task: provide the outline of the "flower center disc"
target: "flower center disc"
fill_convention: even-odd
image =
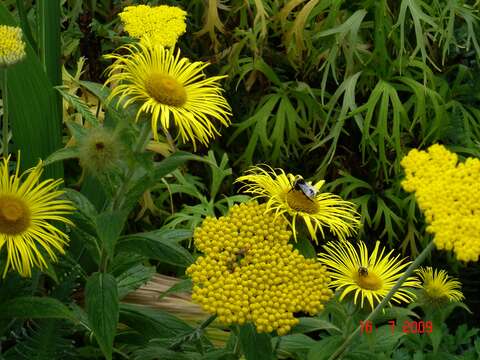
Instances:
[[[22,200],[15,197],[9,196],[0,196],[0,233],[12,235],[16,235],[21,233],[29,227],[30,223],[30,212],[27,206]]]
[[[184,86],[175,79],[169,76],[154,73],[149,76],[145,81],[145,87],[148,94],[157,101],[162,104],[178,107],[184,105],[187,99],[187,95]]]
[[[375,274],[371,272],[368,272],[370,273],[364,275],[356,274],[356,282],[362,289],[369,290],[377,290],[381,289],[382,285],[382,280]]]
[[[314,214],[318,212],[319,208],[317,202],[313,201],[309,198],[302,192],[297,190],[291,190],[286,195],[286,200],[288,204],[293,210],[302,212],[310,214]]]
[[[435,284],[424,284],[424,288],[428,296],[432,299],[441,299],[445,297],[446,297],[446,292],[444,288]]]

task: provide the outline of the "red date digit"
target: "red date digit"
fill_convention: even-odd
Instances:
[[[410,323],[411,328],[410,326],[411,331],[413,334],[417,334],[418,329],[418,325],[417,321],[414,321]]]
[[[402,332],[408,334],[410,333],[410,327],[409,322],[410,321],[406,320],[405,319],[404,324],[402,328]]]
[[[391,331],[393,335],[394,334],[395,324],[395,320],[390,320],[389,323],[391,327]]]
[[[423,334],[425,331],[425,325],[423,321],[419,321],[418,324],[418,332],[419,334]]]
[[[425,331],[429,334],[431,334],[433,330],[433,326],[431,321],[427,321],[425,324]]]

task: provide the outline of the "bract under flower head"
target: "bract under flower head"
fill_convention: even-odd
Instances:
[[[0,25],[0,68],[10,66],[15,64],[21,61],[26,55],[25,49],[26,45],[22,38],[22,32],[21,28],[4,25]]]
[[[253,322],[258,332],[271,332],[276,330],[279,335],[287,333],[299,321],[293,315],[301,311],[313,315],[322,310],[325,302],[333,295],[328,286],[330,280],[326,273],[326,269],[313,259],[306,259],[288,243],[291,233],[287,228],[288,224],[280,217],[275,218],[273,214],[265,214],[265,205],[259,205],[255,201],[231,207],[228,215],[217,219],[207,218],[200,227],[195,230],[194,237],[195,246],[205,255],[199,257],[187,270],[194,283],[192,299],[200,304],[206,312],[217,314],[220,321],[226,324]]]
[[[402,160],[401,164],[405,171],[406,176],[402,183],[403,188],[409,192],[414,192],[418,205],[423,212],[428,224],[427,231],[435,234],[434,241],[436,248],[446,250],[453,250],[458,260],[465,261],[478,261],[480,254],[480,160],[476,158],[468,158],[465,162],[459,163],[457,155],[447,150],[444,146],[436,144],[429,147],[428,151],[411,150]]]
[[[124,25],[125,31],[132,37],[144,40],[147,35],[154,43],[166,47],[172,47],[176,44],[178,37],[185,33],[186,29],[186,25],[185,20],[187,13],[183,10],[177,7],[163,5],[152,7],[145,5],[139,5],[135,6],[128,6],[119,15]]]

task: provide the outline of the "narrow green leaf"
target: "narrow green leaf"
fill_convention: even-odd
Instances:
[[[103,353],[108,360],[112,360],[113,343],[116,332],[116,329],[119,317],[119,306],[117,286],[115,278],[111,274],[95,273],[87,280],[85,293],[86,309],[90,326]]]
[[[13,141],[17,148],[23,150],[21,168],[26,169],[35,166],[40,158],[44,159],[56,150],[62,147],[61,130],[61,120],[56,95],[51,83],[45,73],[42,65],[32,47],[27,42],[26,51],[26,59],[8,69],[8,105],[11,122],[11,128],[13,135]],[[58,162],[46,168],[44,176],[51,178],[63,178],[63,166]],[[16,26],[15,21],[3,3],[0,6],[0,24]]]
[[[135,290],[141,286],[149,281],[155,273],[155,267],[151,266],[149,267],[139,264],[124,272],[119,276],[117,277],[118,291],[118,295],[120,299],[121,299],[131,292]]]
[[[193,284],[191,279],[183,279],[176,284],[171,287],[166,291],[159,297],[159,300],[173,293],[186,292],[192,291],[192,288]]]
[[[76,147],[66,147],[68,148],[63,148],[56,151],[49,156],[44,162],[45,165],[49,165],[55,162],[61,161],[74,158],[77,158],[79,154],[78,152],[78,148]]]
[[[321,330],[334,330],[341,333],[341,330],[330,322],[328,321],[317,318],[301,317],[303,318],[299,318],[300,322],[292,329],[292,333],[304,333]]]

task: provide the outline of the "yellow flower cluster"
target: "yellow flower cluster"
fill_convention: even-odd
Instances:
[[[420,208],[424,213],[428,224],[427,231],[436,235],[434,241],[437,249],[453,250],[458,260],[467,261],[478,261],[480,253],[480,160],[475,158],[468,158],[464,163],[458,163],[457,155],[447,150],[444,146],[436,144],[432,146],[426,151],[411,150],[407,156],[402,159],[401,164],[405,170],[406,177],[402,184],[403,188],[409,192],[415,191],[418,204]]]
[[[253,322],[258,332],[271,332],[276,330],[279,335],[287,334],[298,322],[293,313],[302,312],[314,315],[323,309],[323,304],[332,296],[332,292],[328,287],[330,281],[325,268],[313,259],[306,259],[288,243],[291,236],[287,223],[284,219],[265,212],[267,206],[252,202],[231,207],[228,215],[217,219],[207,217],[200,228],[195,229],[194,238],[196,247],[205,254],[186,270],[194,282],[192,299],[201,305],[206,312],[217,314],[220,321],[226,325]]]
[[[19,62],[26,56],[25,49],[26,45],[22,39],[22,31],[19,27],[15,27],[4,25],[0,25],[0,68],[10,66]]]
[[[178,37],[185,33],[186,29],[185,20],[187,13],[181,8],[164,5],[153,7],[146,5],[140,5],[136,6],[129,6],[125,8],[123,12],[119,14],[124,26],[125,31],[131,36],[142,40],[148,35],[154,44],[158,44],[167,47],[173,47],[177,41]]]

